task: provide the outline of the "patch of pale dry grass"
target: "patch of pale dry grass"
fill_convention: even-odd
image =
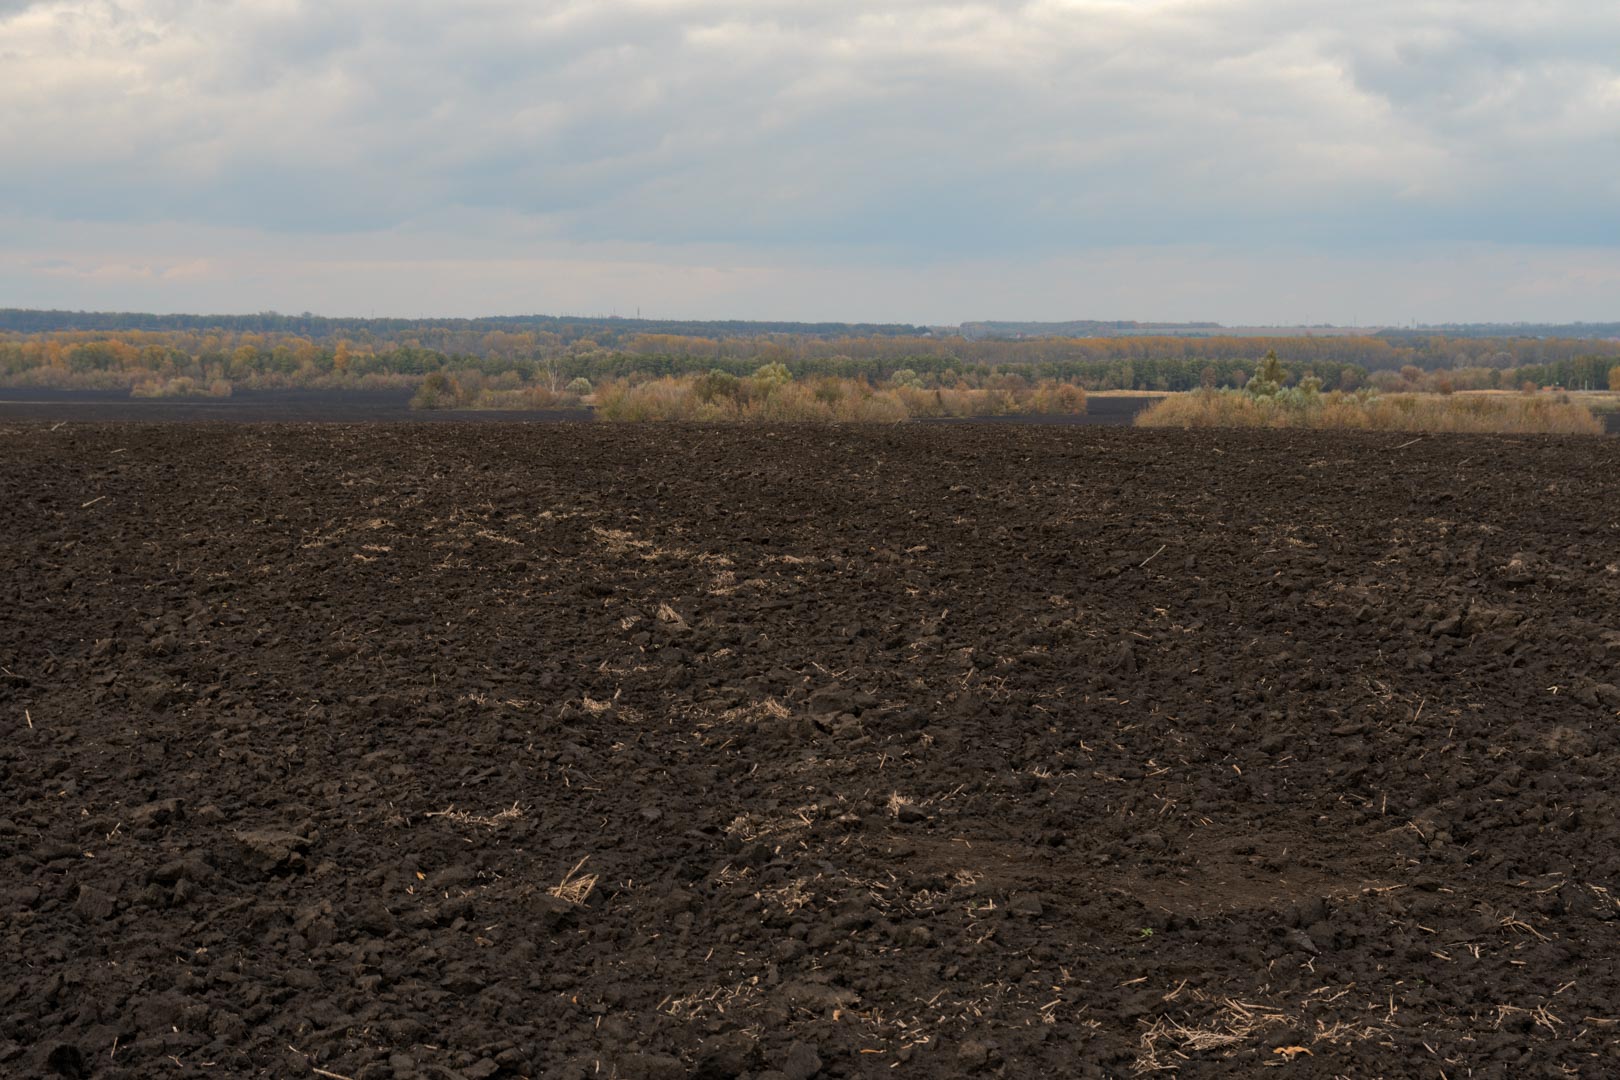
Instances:
[[[651,542],[639,539],[629,531],[593,526],[592,531],[606,553],[613,556],[621,556],[633,553],[641,554],[652,548]]]
[[[1315,395],[1286,392],[1274,397],[1227,391],[1203,391],[1173,395],[1157,402],[1136,416],[1135,426],[1167,428],[1271,428],[1438,433],[1523,434],[1603,434],[1603,426],[1589,408],[1549,396],[1464,396],[1429,394],[1400,394],[1372,397],[1334,393]]]

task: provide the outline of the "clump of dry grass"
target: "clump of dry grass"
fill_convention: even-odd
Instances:
[[[587,856],[579,860],[558,885],[546,889],[549,894],[568,903],[578,906],[584,904],[599,881],[600,874],[579,874],[590,856]]]
[[[1206,391],[1170,396],[1144,410],[1135,420],[1136,426],[1191,428],[1279,428],[1441,433],[1558,434],[1602,434],[1602,423],[1585,406],[1547,396],[1473,396],[1406,394],[1382,396],[1286,391],[1271,396],[1227,391]]]

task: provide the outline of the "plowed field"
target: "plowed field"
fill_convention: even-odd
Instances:
[[[550,1077],[1230,1076],[1602,1077],[1620,1073],[1620,446],[1611,440],[1207,433],[964,425],[855,429],[715,429],[577,425],[287,426],[8,424],[0,440],[0,1076],[433,1078]]]

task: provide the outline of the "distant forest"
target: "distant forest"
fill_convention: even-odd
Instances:
[[[0,309],[0,332],[33,333],[88,331],[212,331],[300,336],[319,341],[344,337],[363,340],[394,341],[403,336],[444,333],[467,334],[531,332],[556,335],[564,343],[587,337],[608,345],[644,333],[721,338],[755,337],[771,333],[815,337],[927,335],[929,328],[900,324],[865,324],[731,321],[675,321],[601,317],[551,316],[503,316],[472,318],[331,318],[309,314],[289,315],[273,312],[238,315],[214,315],[78,312],[59,310]]]
[[[1075,320],[1064,322],[1019,322],[997,321],[965,322],[958,329],[961,336],[971,339],[1042,337],[1085,337],[1127,335],[1172,336],[1184,334],[1215,334],[1225,329],[1219,324],[1212,322],[1178,323],[1144,323],[1128,320],[1109,321],[1097,320]]]
[[[1397,329],[1384,331],[1382,335],[1395,339],[1411,336],[1427,336],[1442,335],[1452,337],[1486,338],[1516,337],[1577,339],[1582,340],[1605,339],[1620,339],[1620,322],[1599,323],[1545,324],[1516,323],[1512,324],[1442,324],[1406,330]]]
[[[1126,336],[1264,336],[1268,337],[1367,336],[1365,330],[1332,326],[1254,327],[1234,329],[1215,322],[1147,323],[1132,321],[1081,321],[1065,322],[975,322],[962,324],[958,332],[969,338],[995,338]],[[1620,323],[1518,324],[1447,324],[1378,330],[1370,335],[1396,341],[1440,337],[1488,339],[1558,339],[1581,340],[1620,339]]]
[[[1152,335],[1123,332],[1124,322],[1088,336],[966,337],[950,329],[893,325],[662,321],[541,316],[479,319],[331,319],[307,315],[206,316],[52,312],[0,309],[0,382],[11,385],[99,388],[151,393],[226,393],[235,388],[402,388],[439,372],[499,383],[505,389],[534,386],[554,389],[571,381],[651,377],[717,370],[743,376],[763,364],[780,363],[798,378],[826,375],[881,381],[906,371],[928,386],[980,386],[995,380],[1056,380],[1094,390],[1168,391],[1245,385],[1261,356],[1275,349],[1291,382],[1312,376],[1329,389],[1461,389],[1542,387],[1605,389],[1620,357],[1620,341],[1589,336],[1487,336],[1406,330],[1367,336],[1323,334],[1245,336],[1208,332]]]
[[[24,334],[87,331],[216,331],[304,336],[316,341],[342,337],[386,341],[409,335],[450,331],[458,333],[553,333],[566,343],[586,337],[605,345],[618,345],[644,333],[722,339],[786,336],[819,338],[880,337],[960,337],[970,340],[996,339],[1128,337],[1280,337],[1362,336],[1334,327],[1269,327],[1264,334],[1245,335],[1215,322],[1147,323],[1131,320],[1077,320],[1057,322],[980,321],[952,327],[929,327],[907,324],[722,320],[658,320],[612,316],[494,316],[474,318],[341,318],[272,312],[232,315],[161,314],[0,308],[0,331]],[[1381,330],[1371,336],[1402,344],[1439,338],[1500,339],[1620,340],[1620,322],[1555,324],[1444,324]]]

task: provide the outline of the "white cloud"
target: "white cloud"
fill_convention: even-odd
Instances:
[[[1620,22],[1587,0],[1010,0],[974,2],[919,0],[591,0],[587,2],[314,0],[0,0],[0,201],[22,222],[144,223],[239,231],[241,243],[268,244],[275,236],[340,238],[358,252],[398,235],[447,235],[460,223],[502,221],[503,236],[477,235],[459,259],[498,258],[506,236],[522,236],[532,252],[611,253],[633,246],[685,267],[696,244],[814,269],[835,249],[843,265],[903,268],[1067,260],[1140,246],[1214,245],[1242,254],[1284,247],[1340,253],[1347,266],[1473,244],[1612,247],[1620,236]]]

